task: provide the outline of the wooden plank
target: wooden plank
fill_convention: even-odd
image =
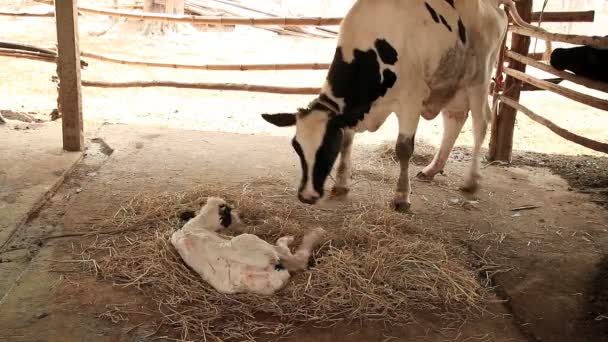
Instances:
[[[58,104],[59,110],[62,114],[63,140],[63,146],[66,151],[82,151],[84,147],[82,104],[81,86],[80,77],[80,59],[77,9],[76,4],[77,0],[64,0],[55,2],[56,23],[58,46],[58,53],[57,70],[59,78],[59,97]]]
[[[260,18],[208,17],[189,15],[168,15],[149,13],[135,12],[112,10],[107,10],[90,7],[79,7],[79,10],[83,13],[95,14],[145,20],[171,22],[176,22],[198,24],[233,25],[258,26],[334,26],[340,25],[342,18],[327,18],[315,17],[293,18],[283,17],[285,18]]]
[[[574,91],[565,87],[541,80],[535,78],[522,72],[510,68],[506,68],[505,73],[510,76],[533,85],[539,88],[553,92],[580,103],[585,104],[608,112],[608,100],[599,98]]]
[[[608,83],[606,83],[588,79],[565,71],[561,71],[554,68],[550,65],[540,62],[532,58],[521,55],[512,51],[507,51],[507,56],[512,59],[516,60],[520,62],[554,75],[566,80],[582,85],[586,87],[608,93]]]
[[[561,42],[576,45],[586,45],[598,48],[608,48],[608,37],[578,35],[554,33],[537,31],[531,29],[513,25],[509,27],[510,31],[519,34],[537,38],[554,42]]]
[[[303,63],[299,64],[295,63],[289,64],[237,64],[233,65],[223,64],[180,64],[145,61],[141,61],[126,59],[122,59],[90,53],[82,52],[81,56],[103,61],[126,65],[132,65],[167,68],[178,69],[205,70],[212,71],[270,71],[293,70],[328,70],[330,65],[326,63]]]
[[[523,83],[522,86],[521,91],[544,91],[544,89],[539,88],[533,85],[527,83]],[[544,79],[543,81],[549,82],[554,84],[558,84],[562,82],[564,80],[561,78],[552,78],[550,79]]]
[[[548,12],[542,13],[542,23],[555,22],[594,22],[595,16],[595,11],[569,11],[567,12]],[[541,19],[541,12],[533,12],[531,22],[539,22],[539,19]]]
[[[501,94],[500,99],[501,102],[519,111],[527,116],[534,121],[546,127],[561,137],[567,140],[599,152],[608,153],[608,144],[590,139],[576,134],[560,127],[551,121],[533,112],[533,111],[517,102]]]
[[[27,12],[12,12],[0,11],[0,16],[22,17],[54,17],[54,13],[52,12],[43,12],[39,13]]]
[[[82,85],[88,87],[111,88],[130,88],[139,87],[143,88],[152,87],[161,87],[184,88],[210,90],[237,91],[270,93],[277,94],[304,95],[318,95],[320,92],[320,88],[308,87],[286,87],[244,84],[226,83],[191,83],[167,81],[143,81],[121,82],[82,81]]]
[[[492,125],[488,157],[489,161],[499,161],[510,162],[512,154],[513,136],[517,111],[513,108],[500,103]],[[505,83],[505,90],[504,95],[518,102],[520,97],[522,82],[515,78],[511,77],[507,77]],[[530,37],[514,34],[512,38],[511,50],[524,54],[527,54],[530,44]],[[517,10],[525,22],[530,22],[532,11],[532,0],[523,0],[516,3]],[[515,70],[525,71],[526,65],[514,60],[509,60],[509,67]]]

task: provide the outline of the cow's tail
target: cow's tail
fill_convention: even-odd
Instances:
[[[513,0],[499,0],[499,4],[503,4],[509,11],[514,23],[519,26],[527,28],[538,32],[545,33],[549,32],[539,27],[533,25],[529,23],[522,19],[518,12],[515,4]],[[549,40],[545,40],[545,50],[543,54],[542,60],[549,62],[552,51],[552,42]]]

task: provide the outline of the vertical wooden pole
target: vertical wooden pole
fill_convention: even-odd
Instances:
[[[501,161],[510,162],[512,157],[513,137],[516,115],[516,110],[500,102],[497,115],[494,119],[489,149],[488,159],[491,161]],[[512,37],[511,50],[527,57],[529,51],[530,41],[530,37],[513,34]],[[522,82],[512,77],[508,76],[505,82],[505,88],[504,95],[516,101],[520,100],[521,84]],[[516,3],[518,12],[525,21],[530,22],[532,13],[532,0],[521,0]],[[519,71],[525,72],[526,65],[517,61],[509,60],[509,67]]]
[[[84,147],[82,104],[80,70],[80,59],[78,25],[77,0],[55,0],[55,9],[58,49],[57,71],[59,79],[59,109],[62,115],[63,141],[63,148],[67,151],[82,151]]]

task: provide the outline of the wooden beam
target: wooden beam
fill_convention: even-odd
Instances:
[[[500,103],[497,112],[497,114],[493,121],[490,140],[488,158],[491,161],[499,161],[510,162],[512,154],[513,136],[517,111],[513,108]],[[522,82],[514,77],[506,77],[504,95],[518,102],[520,97]],[[523,54],[527,54],[530,44],[530,38],[527,36],[513,34],[512,39],[511,50]],[[524,21],[530,22],[532,13],[532,0],[522,0],[516,3],[517,10]],[[509,67],[515,70],[525,71],[526,65],[514,60],[509,60]]]
[[[58,52],[57,71],[59,79],[59,91],[58,108],[62,115],[63,141],[63,146],[66,151],[82,151],[84,147],[82,104],[81,84],[80,75],[80,59],[78,25],[78,20],[76,0],[63,0],[59,1],[55,1],[56,25],[58,46]]]
[[[278,94],[299,95],[318,95],[321,89],[313,87],[287,87],[245,84],[225,83],[192,83],[168,81],[143,81],[121,82],[84,81],[82,81],[82,85],[86,87],[111,88],[136,88],[161,87],[182,88],[211,90],[234,91],[258,92]]]
[[[10,12],[0,11],[0,16],[22,17],[54,17],[54,13],[52,12],[37,13],[19,12]]]
[[[584,104],[606,111],[608,111],[608,100],[599,98],[578,92],[552,83],[537,79],[520,71],[509,68],[505,68],[505,73],[510,76],[533,85],[539,88],[550,91],[575,101]]]
[[[183,69],[217,71],[270,71],[293,70],[328,70],[330,65],[326,63],[301,63],[279,64],[235,64],[231,65],[227,64],[181,64],[146,61],[140,61],[127,59],[123,59],[107,56],[84,52],[82,52],[81,56],[117,64],[143,66],[164,68]]]
[[[520,62],[554,75],[566,80],[570,81],[574,83],[582,85],[586,87],[608,93],[608,83],[601,82],[585,78],[565,71],[561,71],[554,68],[550,65],[540,62],[532,58],[516,53],[512,51],[507,51],[507,56],[512,59],[516,60]]]
[[[537,38],[554,42],[561,42],[576,45],[586,45],[598,48],[608,48],[608,37],[578,35],[554,33],[535,31],[528,28],[513,25],[508,28],[513,32],[519,34]]]
[[[96,14],[135,19],[170,22],[175,22],[197,24],[233,25],[256,26],[335,26],[340,25],[342,18],[327,18],[315,17],[293,18],[260,18],[210,17],[187,15],[170,15],[149,13],[109,10],[90,7],[78,7],[82,13]]]
[[[593,22],[595,18],[595,11],[569,11],[567,12],[548,12],[542,13],[542,23],[553,22]],[[541,18],[541,12],[534,12],[532,15],[532,22],[538,22]]]
[[[544,91],[544,89],[537,87],[528,83],[523,83],[521,89],[521,91]],[[564,80],[561,78],[552,78],[550,79],[545,79],[542,81],[549,82],[554,84],[558,84],[562,82]]]
[[[600,142],[578,135],[560,127],[551,121],[533,112],[533,111],[517,102],[501,94],[500,99],[501,102],[519,111],[527,116],[532,120],[546,127],[561,137],[567,140],[599,152],[608,153],[608,144]]]

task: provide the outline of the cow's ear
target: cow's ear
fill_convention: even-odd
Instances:
[[[279,127],[285,127],[292,126],[296,124],[296,114],[286,113],[280,113],[276,114],[262,114],[262,118],[266,121]]]

